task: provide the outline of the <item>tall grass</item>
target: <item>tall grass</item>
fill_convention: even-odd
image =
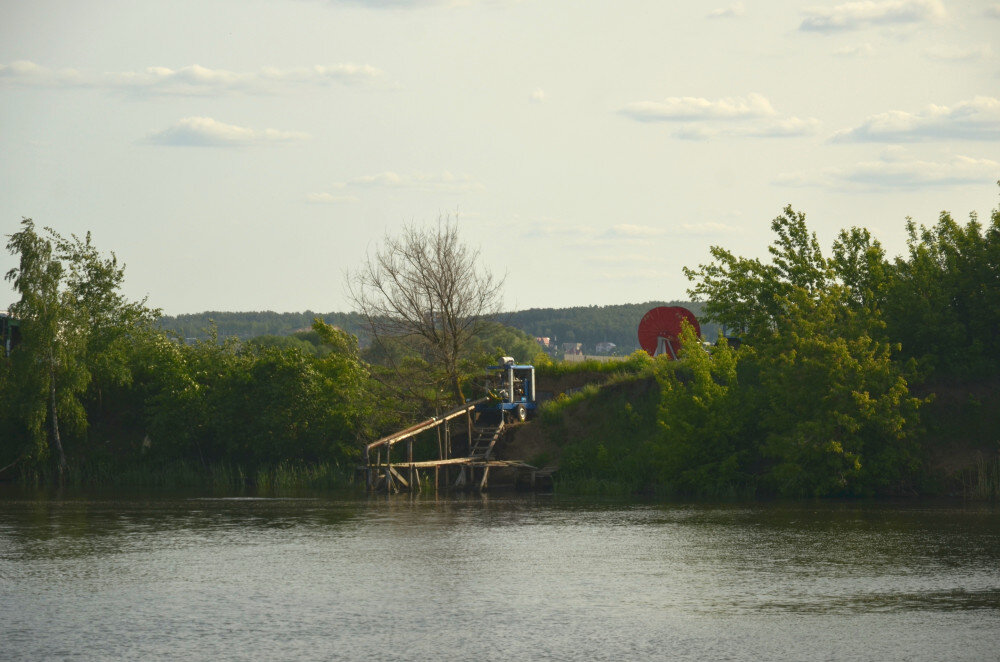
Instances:
[[[205,489],[221,492],[241,493],[246,491],[269,492],[297,489],[342,489],[356,484],[352,467],[343,467],[336,463],[299,463],[285,462],[248,469],[242,466],[228,463],[203,464],[183,460],[157,464],[118,463],[110,461],[95,461],[70,465],[63,482],[67,487]],[[48,466],[22,468],[17,481],[20,485],[40,487],[59,483],[57,471]]]
[[[588,360],[576,362],[568,362],[564,361],[543,363],[536,366],[536,372],[539,376],[548,377],[558,377],[570,374],[581,373],[591,373],[608,374],[618,373],[628,375],[642,374],[652,369],[655,361],[645,351],[639,350],[621,360],[609,361]]]
[[[968,499],[977,500],[997,500],[1000,496],[1000,456],[995,456],[989,459],[984,458],[981,454],[977,459],[975,468],[964,472],[962,477],[963,487],[963,496]]]

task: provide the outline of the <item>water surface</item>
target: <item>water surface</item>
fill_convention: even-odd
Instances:
[[[0,654],[3,659],[205,659],[576,660],[695,659],[1000,660],[1000,510],[990,505],[830,502],[693,505],[607,502],[543,497],[370,498],[318,496],[284,499],[230,498],[154,494],[49,496],[0,491]]]

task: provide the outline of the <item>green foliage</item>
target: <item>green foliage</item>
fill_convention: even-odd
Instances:
[[[142,303],[127,302],[119,291],[125,276],[114,255],[104,259],[92,244],[90,236],[65,239],[48,227],[40,234],[30,219],[22,220],[22,230],[8,237],[7,250],[18,257],[19,265],[5,274],[21,297],[10,309],[21,324],[22,342],[10,356],[10,367],[4,371],[2,386],[6,394],[3,420],[14,432],[6,436],[0,451],[9,461],[14,456],[28,464],[44,462],[53,449],[62,476],[68,467],[62,439],[66,435],[79,445],[85,443],[88,424],[88,405],[101,405],[103,384],[118,385],[129,383],[128,356],[135,333],[149,325],[156,314]]]
[[[292,348],[263,347],[253,344],[241,344],[232,339],[221,342],[214,338],[188,346],[165,341],[162,336],[151,338],[145,354],[151,364],[143,376],[150,453],[170,457],[196,457],[206,462],[230,461],[249,468],[291,460],[318,462],[325,460],[346,461],[358,456],[358,439],[365,433],[370,410],[367,388],[367,374],[359,357],[355,338],[318,320],[313,328],[329,351],[321,359]]]
[[[893,339],[901,343],[904,355],[918,359],[925,368],[936,374],[981,377],[997,373],[1000,368],[1000,255],[1000,208],[993,211],[989,227],[984,230],[974,213],[963,228],[944,211],[934,227],[917,226],[911,219],[907,224],[909,254],[906,258],[897,258],[893,266],[884,308],[888,332]]]
[[[918,456],[915,438],[919,400],[909,396],[908,384],[899,365],[893,362],[889,345],[844,322],[843,298],[834,291],[815,300],[800,292],[789,298],[788,317],[781,322],[785,332],[758,346],[751,356],[758,379],[753,385],[753,401],[763,442],[760,455],[774,463],[764,476],[763,485],[778,494],[792,495],[866,494],[898,487],[906,481],[916,467]]]
[[[652,369],[654,361],[645,351],[640,349],[635,351],[623,360],[610,360],[606,361],[592,360],[569,362],[563,361],[555,362],[540,358],[535,362],[537,375],[547,377],[558,377],[578,373],[600,374],[611,375],[615,374],[628,375],[648,374]]]
[[[541,347],[531,336],[518,329],[496,322],[486,321],[475,337],[475,348],[472,353],[480,356],[473,362],[478,364],[493,361],[503,356],[511,356],[519,363],[530,363],[533,358],[543,351]]]
[[[659,390],[653,377],[624,377],[602,388],[588,387],[545,406],[539,420],[550,436],[562,442],[556,486],[559,491],[608,495],[633,493],[649,489],[656,482],[650,458],[658,434],[657,405]]]
[[[331,312],[322,314],[307,310],[303,312],[281,313],[270,311],[229,312],[216,311],[160,317],[158,321],[160,328],[182,338],[204,340],[210,338],[213,328],[221,338],[235,337],[241,340],[248,340],[262,336],[281,336],[296,335],[310,328],[313,320],[317,317],[354,335],[367,341],[363,319],[356,313]]]
[[[657,375],[662,395],[659,408],[660,438],[652,450],[658,482],[677,493],[715,496],[735,492],[743,492],[754,482],[748,472],[748,464],[753,456],[747,411],[743,405],[747,395],[739,389],[737,356],[724,342],[710,353],[701,343],[690,326],[685,323],[681,337],[681,362],[660,361]]]
[[[888,490],[902,484],[915,469],[918,454],[914,439],[917,428],[919,399],[910,397],[907,379],[913,371],[905,362],[896,361],[881,310],[893,290],[894,276],[880,246],[865,229],[842,230],[834,244],[832,260],[824,257],[814,234],[808,231],[804,215],[789,208],[771,223],[777,237],[770,247],[771,264],[736,257],[720,248],[711,249],[717,261],[686,272],[696,283],[690,293],[711,298],[707,308],[718,320],[745,331],[744,340],[752,347],[742,357],[739,406],[757,412],[742,434],[760,437],[759,458],[764,462],[758,472],[763,488],[781,494],[854,494]]]

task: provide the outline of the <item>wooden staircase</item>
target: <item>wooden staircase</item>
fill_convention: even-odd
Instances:
[[[499,424],[495,426],[481,427],[473,427],[473,435],[469,445],[469,457],[474,460],[490,460],[492,452],[505,427],[502,419]]]

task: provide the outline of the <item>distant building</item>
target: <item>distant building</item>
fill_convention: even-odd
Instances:
[[[535,337],[535,341],[541,345],[546,348],[550,348],[551,338],[549,337]]]
[[[562,348],[564,355],[582,355],[582,343],[563,343]]]
[[[616,348],[616,344],[611,342],[600,342],[596,344],[596,352],[599,354],[609,354]]]

